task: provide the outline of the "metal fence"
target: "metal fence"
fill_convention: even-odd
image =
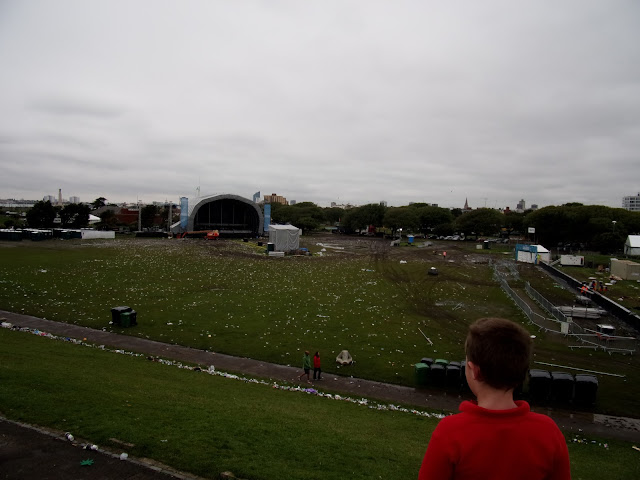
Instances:
[[[527,317],[531,323],[548,332],[562,334],[562,322],[556,319],[547,318],[533,311],[529,304],[522,299],[516,292],[512,290],[503,274],[494,269],[494,276],[508,296],[517,304]]]
[[[530,297],[534,300],[545,310],[555,318],[559,321],[564,322],[568,322],[569,318],[553,304],[538,292],[531,286],[529,282],[526,282],[525,286],[525,290]]]
[[[585,329],[580,333],[572,333],[567,335],[568,343],[569,348],[591,348],[595,350],[600,349],[612,353],[632,354],[636,351],[637,345],[637,340],[633,337],[608,336],[604,336],[593,330]]]
[[[529,295],[551,313],[556,310],[558,314],[556,318],[547,318],[533,311],[531,307],[509,286],[505,275],[494,266],[494,277],[500,284],[502,288],[507,294],[522,310],[530,322],[547,332],[564,335],[567,340],[567,346],[572,349],[577,348],[591,348],[595,350],[600,349],[612,353],[633,354],[637,348],[637,341],[635,337],[620,337],[603,335],[593,330],[585,329],[573,322],[555,307],[546,299],[527,284],[525,288]],[[563,322],[557,318],[566,318]],[[550,309],[546,307],[545,303],[549,305]]]

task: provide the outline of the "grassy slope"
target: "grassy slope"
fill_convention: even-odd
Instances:
[[[221,471],[230,470],[244,479],[270,479],[415,478],[430,434],[437,421],[397,412],[383,412],[348,403],[273,389],[268,386],[244,383],[147,361],[143,358],[121,355],[0,328],[0,386],[0,411],[9,418],[59,429],[103,446],[121,448],[108,439],[112,438],[135,444],[127,453],[155,459],[179,469],[215,479]],[[590,441],[584,444],[569,442],[573,479],[633,479],[640,475],[637,453],[625,442],[609,442],[609,449]],[[47,358],[47,368],[42,367],[42,358]]]

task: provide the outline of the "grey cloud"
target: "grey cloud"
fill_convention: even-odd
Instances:
[[[37,99],[30,103],[30,107],[34,110],[52,115],[72,115],[102,118],[112,118],[121,116],[125,113],[123,109],[108,105],[90,102],[85,102],[79,99],[64,98],[61,97],[57,98],[43,98]]]

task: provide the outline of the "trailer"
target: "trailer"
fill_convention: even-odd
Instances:
[[[561,255],[560,258],[560,264],[563,266],[584,266],[584,256],[570,255]]]

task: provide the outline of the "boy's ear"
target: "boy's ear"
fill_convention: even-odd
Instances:
[[[471,375],[474,380],[479,380],[480,378],[480,372],[479,368],[476,364],[471,361],[467,360],[465,369],[466,368],[470,370]]]

